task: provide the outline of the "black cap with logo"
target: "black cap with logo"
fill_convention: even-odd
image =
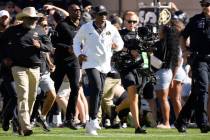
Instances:
[[[106,15],[108,14],[106,7],[102,5],[101,5],[94,7],[93,10],[95,14],[99,15],[103,14]]]

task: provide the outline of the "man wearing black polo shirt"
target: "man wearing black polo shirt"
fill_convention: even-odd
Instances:
[[[77,127],[74,120],[76,105],[77,101],[79,88],[80,68],[79,62],[73,51],[72,45],[73,43],[73,38],[79,28],[80,23],[81,11],[79,6],[75,4],[70,4],[68,8],[69,16],[62,22],[57,25],[56,30],[58,34],[58,36],[51,39],[55,42],[53,42],[55,49],[55,62],[56,68],[53,77],[55,83],[55,87],[56,91],[58,91],[62,83],[64,76],[67,75],[70,85],[71,91],[67,107],[66,116],[66,121],[65,125],[70,128],[75,130],[78,128]]]
[[[208,125],[208,117],[207,112],[205,109],[205,100],[206,96],[210,91],[209,92],[210,86],[210,53],[210,0],[201,0],[200,2],[202,9],[202,13],[198,14],[191,18],[185,29],[182,34],[182,48],[185,49],[187,42],[187,38],[190,37],[190,48],[192,52],[192,56],[193,60],[191,64],[192,70],[192,92],[188,100],[184,106],[183,107],[175,123],[175,127],[177,128],[179,132],[186,132],[186,121],[190,116],[193,108],[194,110],[195,108],[196,118],[196,122],[201,131],[201,133],[208,133],[209,130],[210,132],[210,128]],[[210,100],[208,100],[208,110],[210,110]]]

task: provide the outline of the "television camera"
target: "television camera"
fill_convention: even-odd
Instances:
[[[136,69],[142,74],[146,75],[151,74],[150,57],[150,53],[156,50],[155,49],[153,46],[159,39],[158,33],[157,32],[157,28],[153,25],[146,25],[142,27],[139,27],[136,31],[136,37],[137,38],[131,39],[128,37],[123,39],[128,42],[126,48],[130,48],[126,51],[122,50],[124,51],[116,52],[114,53],[112,59],[115,67],[119,72],[128,70],[132,69]],[[137,58],[133,58],[130,53],[130,50],[135,50],[141,55]]]

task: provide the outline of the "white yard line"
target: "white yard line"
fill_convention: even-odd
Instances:
[[[191,137],[200,137],[209,135],[207,134],[191,134],[193,133],[189,134],[145,134],[141,135],[140,133],[140,135],[130,134],[103,134],[105,133],[101,134],[100,135],[100,132],[98,136],[93,136],[82,133],[80,134],[35,134],[32,136],[41,136],[46,137],[44,136],[49,137],[66,137],[77,138],[94,137],[99,137],[116,138],[121,138],[119,137],[123,138],[138,137],[162,137],[160,138],[169,137],[183,137],[187,136],[188,138]]]

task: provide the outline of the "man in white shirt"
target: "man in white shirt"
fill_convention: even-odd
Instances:
[[[95,20],[92,21],[85,24],[80,28],[75,37],[73,42],[73,46],[74,52],[78,57],[83,69],[85,69],[89,80],[90,96],[89,112],[90,120],[86,125],[86,129],[87,133],[93,135],[97,135],[97,129],[100,129],[97,118],[97,114],[99,109],[106,75],[111,69],[110,62],[111,64],[111,59],[113,51],[120,51],[123,47],[124,43],[119,33],[115,27],[108,21],[107,22],[107,17],[108,13],[106,9],[103,5],[99,5],[94,8]],[[82,45],[82,50],[81,48]]]

